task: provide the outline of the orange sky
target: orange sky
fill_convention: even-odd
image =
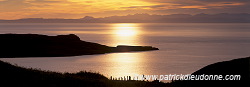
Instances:
[[[170,14],[183,13],[187,14],[208,13],[217,13],[221,12],[228,13],[249,13],[250,9],[249,0],[0,0],[0,19],[9,19],[32,18],[81,18],[88,15],[88,16],[101,17],[119,15],[125,15],[138,13],[161,14]]]

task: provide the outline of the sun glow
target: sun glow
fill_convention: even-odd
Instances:
[[[113,42],[111,43],[114,43],[114,46],[119,45],[135,45],[139,44],[140,41],[139,38],[138,38],[141,32],[138,24],[130,23],[121,23],[117,24],[112,24],[113,38]]]
[[[133,36],[137,35],[137,31],[138,33],[137,28],[134,24],[116,24],[114,28],[115,28],[115,34],[118,36],[122,36],[126,37]]]
[[[136,35],[136,31],[132,30],[134,29],[130,27],[121,27],[120,29],[116,31],[116,34],[120,36],[132,36]]]

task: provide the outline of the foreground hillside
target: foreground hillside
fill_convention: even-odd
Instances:
[[[225,61],[212,64],[205,67],[193,73],[192,75],[200,75],[204,74],[209,75],[241,75],[241,79],[239,80],[216,80],[196,81],[194,80],[174,81],[170,83],[164,83],[156,81],[151,82],[143,81],[136,81],[132,80],[128,81],[110,80],[104,76],[98,73],[89,72],[81,71],[83,72],[73,73],[61,73],[49,71],[45,71],[34,69],[27,68],[23,68],[18,66],[12,65],[8,63],[1,61],[0,62],[0,80],[1,82],[0,87],[122,87],[176,87],[249,87],[250,75],[250,57],[246,57],[248,58],[241,58],[229,61]]]
[[[38,70],[36,69],[29,69],[16,66],[10,64],[5,62],[0,61],[0,71],[1,69],[0,75],[1,83],[1,87],[25,87],[27,86],[32,87],[30,86],[39,87],[67,87],[90,86],[95,87],[102,86],[106,86],[105,81],[109,80],[105,77],[97,73],[84,72],[74,73],[75,74],[70,73],[66,73],[64,74],[55,72]]]
[[[202,79],[204,80],[189,80],[172,82],[172,84],[175,84],[175,86],[180,87],[248,87],[250,86],[249,81],[250,83],[250,57],[245,57],[247,58],[240,58],[228,61],[216,62],[218,63],[211,64],[204,67],[199,70],[198,70],[191,74],[194,75],[222,75],[222,78],[220,79],[212,79],[208,80]],[[240,77],[230,77],[230,75],[237,75]],[[225,76],[229,75],[228,76],[228,77]]]
[[[48,71],[39,70],[37,69],[25,68],[13,65],[10,64],[2,61],[0,61],[0,78],[1,84],[0,82],[0,87],[122,87],[120,86],[127,87],[153,87],[155,86],[160,87],[164,87],[169,84],[165,83],[156,82],[136,81],[126,81],[110,80],[104,76],[98,73],[89,72],[83,71],[76,73],[63,73]]]

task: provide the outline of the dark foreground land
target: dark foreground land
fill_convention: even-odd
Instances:
[[[143,51],[158,50],[160,49],[154,47],[148,46],[126,46],[122,45],[115,47],[111,47],[95,43],[83,41],[77,36],[73,34],[65,35],[52,36],[33,34],[0,34],[0,54],[0,58],[7,58],[28,57],[54,57],[75,56],[84,55],[101,54],[115,52],[124,52],[139,51]]]
[[[224,77],[220,80],[199,80],[177,81],[170,83],[175,85],[175,87],[250,87],[250,57],[245,57],[247,58],[240,58],[228,61],[219,62],[212,64],[208,65],[204,67],[199,70],[198,70],[191,74],[194,75],[204,75],[202,74],[209,75],[221,75]],[[240,80],[226,80],[226,75],[240,75]]]
[[[226,61],[212,64],[205,67],[193,73],[193,75],[200,75],[204,74],[211,75],[241,75],[241,79],[236,81],[220,80],[198,81],[191,80],[187,81],[173,81],[169,83],[164,83],[157,81],[150,82],[146,81],[136,81],[132,80],[126,81],[111,80],[100,74],[99,73],[87,72],[84,71],[76,73],[60,73],[56,72],[39,70],[37,69],[25,68],[14,65],[1,61],[0,62],[0,87],[249,87],[250,75],[250,57],[246,57],[248,58],[241,58],[229,61]]]
[[[0,62],[0,87],[153,87],[155,86],[160,87],[164,87],[169,84],[158,82],[153,82],[139,81],[135,81],[129,80],[131,81],[126,81],[110,80],[104,76],[98,73],[82,71],[77,73],[63,73],[48,71],[39,70],[37,69],[25,68],[14,65],[1,61]]]

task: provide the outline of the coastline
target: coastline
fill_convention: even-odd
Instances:
[[[158,48],[150,46],[135,46],[119,45],[116,47],[111,47],[104,45],[103,45],[96,43],[79,40],[81,39],[76,35],[75,34],[63,35],[51,36],[35,34],[0,34],[0,40],[2,43],[0,44],[1,50],[0,48],[1,55],[0,53],[0,58],[11,58],[32,57],[60,57],[73,56],[88,55],[101,54],[119,52],[127,52],[146,51],[159,50]]]

